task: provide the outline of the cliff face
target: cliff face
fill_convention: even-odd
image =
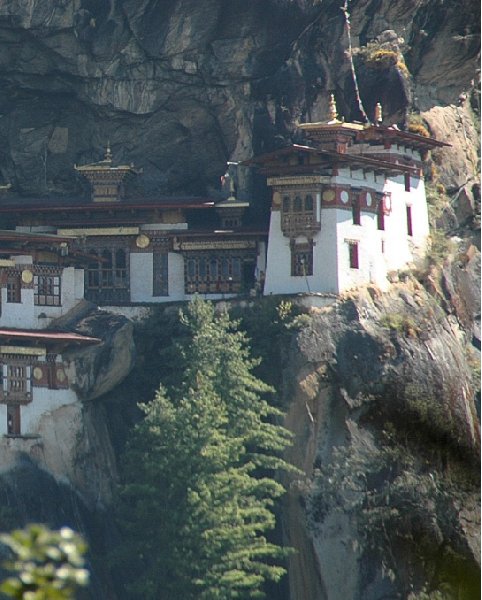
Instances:
[[[473,108],[480,109],[477,87],[479,3],[474,0],[443,2],[436,0],[392,2],[388,0],[354,0],[349,3],[351,36],[349,41],[341,0],[242,0],[226,3],[219,0],[170,0],[166,2],[147,0],[11,0],[0,7],[0,103],[1,175],[19,194],[87,193],[73,171],[73,164],[99,159],[109,139],[117,159],[143,167],[144,175],[130,192],[146,194],[215,192],[227,160],[243,160],[255,153],[285,144],[292,138],[295,121],[325,119],[328,94],[335,91],[340,114],[349,119],[360,118],[348,53],[351,41],[362,99],[370,118],[377,100],[383,102],[387,122],[403,122],[409,109],[422,111],[435,133],[456,143],[455,151],[443,151],[440,162],[442,172],[450,162],[452,174],[442,182],[455,193],[474,178],[473,147],[479,136],[473,134]],[[373,60],[372,54],[358,50],[371,42],[371,50],[382,49],[397,54],[397,61]],[[476,202],[470,189],[468,204]]]
[[[287,424],[297,434],[291,457],[307,477],[291,483],[283,515],[287,539],[299,551],[290,561],[290,600],[316,599],[320,600],[398,598],[420,598],[436,589],[444,592],[446,598],[476,598],[479,592],[479,486],[478,482],[479,428],[474,402],[474,389],[469,363],[473,357],[463,330],[414,279],[395,284],[389,294],[380,294],[374,289],[361,290],[312,316],[310,323],[301,330],[291,349],[285,383],[288,408]]]

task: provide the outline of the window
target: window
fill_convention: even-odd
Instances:
[[[378,199],[377,208],[377,226],[378,230],[385,230],[385,211],[383,201],[383,197],[379,197]]]
[[[411,187],[410,182],[410,173],[405,173],[404,176],[404,180],[405,190],[406,192],[410,192]]]
[[[352,214],[353,224],[356,225],[361,225],[361,216],[360,199],[358,194],[353,198],[352,203]]]
[[[7,302],[12,303],[21,303],[21,277],[20,273],[15,273],[7,275]]]
[[[412,236],[413,235],[412,214],[412,207],[407,205],[406,209],[407,227],[407,232],[408,236]]]
[[[61,304],[60,276],[48,275],[34,275],[34,304],[44,306],[60,306]]]
[[[281,227],[284,235],[293,239],[301,235],[306,235],[307,232],[320,230],[320,225],[315,214],[315,203],[313,194],[305,194],[307,195],[284,196],[282,202]]]
[[[2,365],[2,384],[1,389],[3,401],[7,403],[28,403],[31,399],[31,366],[27,364],[20,359],[17,359],[12,362]]]
[[[311,195],[307,195],[305,198],[305,212],[312,212],[313,210],[314,203],[313,202],[313,198]]]
[[[168,252],[154,252],[153,257],[153,296],[168,296]]]
[[[86,291],[85,295],[86,299],[103,304],[108,303],[124,303],[130,301],[129,284],[129,256],[127,250],[118,246],[112,246],[114,247],[94,248],[89,249],[90,260],[85,273]]]
[[[349,243],[348,241],[349,253],[349,262],[350,268],[354,269],[358,269],[359,267],[359,243],[354,241],[350,241]]]
[[[227,254],[223,255],[207,253],[201,253],[196,256],[191,256],[185,260],[185,291],[187,294],[200,293],[235,293],[240,292],[243,286],[243,261],[241,257]]]
[[[291,276],[309,276],[313,275],[313,248],[312,244],[292,244],[291,251]]]
[[[20,414],[20,405],[7,405],[7,435],[21,435]]]

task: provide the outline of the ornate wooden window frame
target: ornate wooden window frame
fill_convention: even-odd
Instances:
[[[242,291],[243,275],[243,263],[247,257],[240,253],[200,251],[195,253],[189,253],[184,255],[184,273],[185,293],[188,294],[200,293],[204,294],[225,293],[238,293]]]
[[[34,304],[38,306],[61,306],[61,277],[60,273],[36,273],[34,276]]]
[[[32,401],[32,367],[29,360],[27,360],[23,357],[11,356],[2,360],[1,371],[0,402],[6,404],[26,404]]]
[[[296,277],[304,277],[313,275],[313,243],[312,239],[307,242],[296,244],[294,240],[290,243],[291,253],[291,276]]]
[[[293,237],[320,230],[321,226],[317,219],[316,202],[316,192],[313,190],[286,190],[282,193],[281,208],[281,229],[285,237]]]
[[[130,299],[130,255],[129,242],[123,238],[119,240],[92,239],[86,250],[91,259],[85,270],[85,295],[86,299],[101,303],[128,303]],[[121,253],[123,257],[120,261]]]
[[[8,272],[6,282],[7,294],[6,303],[21,303],[21,291],[22,287],[21,274],[18,270],[14,272]]]

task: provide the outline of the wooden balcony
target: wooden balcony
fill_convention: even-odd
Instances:
[[[296,235],[309,234],[313,235],[313,234],[321,229],[321,223],[315,219],[314,213],[282,213],[281,220],[281,228],[285,237],[292,237]]]

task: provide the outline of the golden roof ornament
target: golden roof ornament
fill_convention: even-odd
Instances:
[[[330,94],[329,109],[329,119],[330,121],[334,121],[338,120],[337,109],[334,94]]]
[[[110,145],[110,141],[107,142],[105,157],[104,160],[110,162],[112,162],[112,154]]]
[[[375,123],[380,125],[383,119],[382,110],[382,106],[380,102],[377,102],[376,106],[375,107]]]

